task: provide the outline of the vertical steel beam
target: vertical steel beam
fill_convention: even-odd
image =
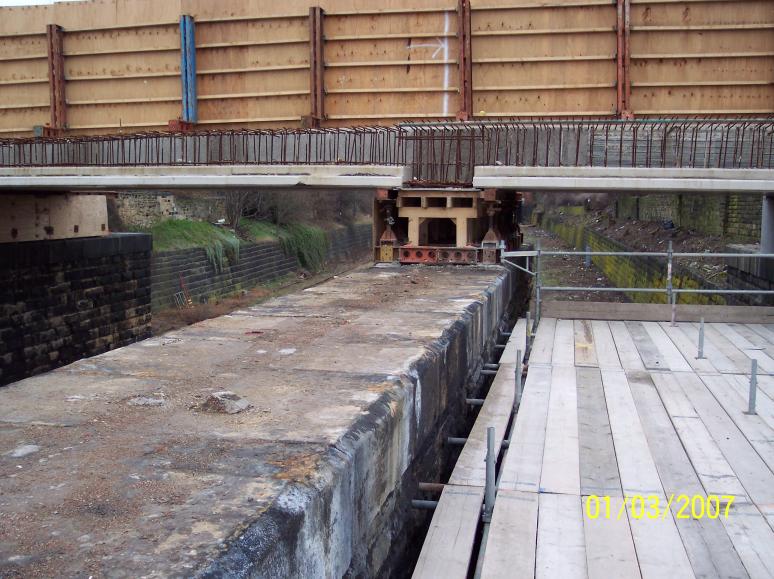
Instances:
[[[624,0],[624,93],[625,107],[623,117],[631,119],[634,115],[631,99],[631,36],[630,13],[631,0]]]
[[[465,121],[473,119],[473,95],[472,62],[471,15],[470,0],[459,0],[457,10],[459,59],[458,57],[459,77],[459,110],[457,114],[457,119]]]
[[[633,118],[631,108],[630,47],[630,0],[616,0],[617,19],[616,28],[617,50],[617,113],[620,118]]]
[[[48,74],[50,98],[50,127],[52,131],[57,132],[64,130],[67,125],[66,93],[64,69],[63,38],[64,34],[63,28],[55,24],[48,24],[47,29]]]
[[[303,119],[305,126],[314,128],[319,126],[325,117],[324,62],[324,29],[323,25],[324,13],[323,9],[317,5],[309,8],[309,22],[310,32],[309,36],[310,56],[310,115]]]
[[[182,109],[181,121],[192,124],[198,122],[198,109],[196,63],[195,26],[194,18],[189,15],[181,15],[180,20],[181,54],[181,79]]]

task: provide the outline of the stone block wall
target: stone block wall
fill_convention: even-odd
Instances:
[[[161,221],[168,219],[183,219],[214,222],[225,217],[225,199],[222,195],[210,193],[205,194],[187,193],[130,192],[116,194],[115,198],[109,200],[113,213],[118,217],[121,226],[130,227],[148,228]]]
[[[680,194],[654,194],[642,196],[621,196],[616,201],[616,217],[622,219],[632,219],[648,221],[672,220],[675,225],[695,230],[709,235],[722,236],[731,241],[759,242],[760,236],[762,202],[760,195],[744,194],[714,194],[710,195]]]
[[[150,282],[151,236],[142,234],[114,234],[106,237],[0,244],[0,385],[5,384],[137,341],[150,335]]]
[[[278,241],[253,244],[241,244],[238,263],[224,267],[222,271],[217,271],[206,255],[204,249],[198,248],[153,254],[152,267],[152,304],[155,311],[175,306],[175,294],[181,291],[181,276],[194,302],[202,301],[212,296],[224,295],[277,279],[299,270],[300,266],[295,256],[285,255]],[[371,223],[365,223],[330,231],[329,236],[327,261],[331,263],[349,261],[369,254],[371,247]]]

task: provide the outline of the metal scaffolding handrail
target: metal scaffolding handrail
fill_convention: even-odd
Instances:
[[[672,322],[675,322],[677,299],[680,294],[774,295],[774,290],[753,289],[755,290],[715,288],[711,289],[693,288],[674,288],[673,283],[674,258],[727,258],[774,259],[774,253],[730,253],[694,252],[673,252],[671,240],[667,252],[623,251],[612,251],[542,250],[538,239],[535,250],[507,251],[501,254],[502,260],[535,278],[535,300],[536,304],[535,323],[539,321],[541,313],[542,292],[548,291],[565,292],[579,291],[637,293],[664,293],[672,307]],[[622,287],[546,286],[542,285],[541,272],[541,257],[585,256],[587,268],[591,263],[590,258],[595,256],[606,257],[645,257],[666,258],[666,287]],[[507,258],[526,258],[526,268],[507,259]],[[529,269],[530,258],[534,258],[534,269]]]

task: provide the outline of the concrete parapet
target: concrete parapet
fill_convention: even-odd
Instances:
[[[11,429],[0,428],[0,518],[16,529],[0,543],[0,574],[105,574],[129,578],[153,572],[168,577],[384,577],[407,572],[407,552],[419,545],[418,534],[428,515],[411,510],[417,482],[442,471],[445,436],[458,434],[471,378],[492,349],[499,325],[513,303],[518,276],[502,267],[367,267],[315,287],[92,358],[0,390],[0,424],[14,423]],[[197,410],[213,391],[230,390],[250,403],[253,409],[232,416]],[[40,447],[40,456],[11,459],[2,454],[22,439]],[[39,538],[55,531],[56,548]]]

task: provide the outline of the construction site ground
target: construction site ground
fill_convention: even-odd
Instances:
[[[724,252],[731,241],[715,235],[708,235],[696,230],[678,226],[668,220],[663,222],[621,219],[614,218],[611,213],[611,209],[591,212],[581,215],[563,214],[562,208],[557,208],[554,212],[560,215],[564,221],[584,226],[600,234],[623,244],[633,251],[666,252],[671,240],[673,251],[689,253],[710,252]],[[715,281],[722,281],[726,263],[720,259],[703,259],[677,258],[675,264],[685,267],[707,279]],[[752,252],[757,251],[757,247],[751,247]]]
[[[541,266],[542,286],[603,287],[613,287],[613,283],[593,264],[586,268],[583,256],[543,256]],[[539,239],[542,250],[569,251],[582,250],[583,248],[573,248],[556,235],[536,226],[522,226],[524,233],[524,242],[534,245]],[[544,298],[554,300],[565,301],[596,301],[623,302],[627,300],[624,294],[613,292],[573,291],[569,292],[552,292]],[[534,268],[534,264],[530,264],[530,268]]]

